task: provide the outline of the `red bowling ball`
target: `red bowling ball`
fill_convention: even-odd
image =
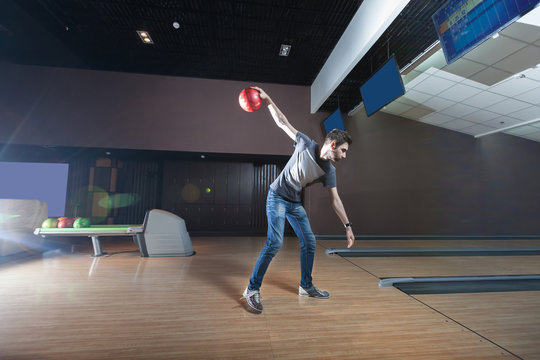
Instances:
[[[261,106],[262,102],[259,91],[255,89],[251,88],[245,88],[240,92],[239,97],[239,103],[242,109],[247,112],[252,112],[258,110]]]

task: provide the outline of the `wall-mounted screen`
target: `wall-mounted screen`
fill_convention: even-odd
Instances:
[[[540,0],[449,0],[444,3],[439,10],[432,15],[432,19],[437,32],[448,64],[452,63],[466,53],[516,20],[521,16],[539,4]]]
[[[345,129],[345,128],[341,112],[339,108],[338,109],[325,119],[322,123],[323,130],[324,134],[325,135],[332,131],[334,129],[346,130]]]
[[[39,200],[48,204],[48,217],[55,217],[64,216],[65,211],[67,187],[69,165],[64,163],[42,163],[20,162],[0,162],[0,198],[5,199],[18,199]]]
[[[367,115],[371,115],[392,101],[406,93],[399,70],[394,56],[392,56],[384,65],[363,84],[360,88],[362,99]]]

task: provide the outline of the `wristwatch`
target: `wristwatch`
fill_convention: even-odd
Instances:
[[[344,225],[345,228],[350,227],[352,227],[352,223],[350,222],[349,222],[345,224]]]

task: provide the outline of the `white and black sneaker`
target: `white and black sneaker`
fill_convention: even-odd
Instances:
[[[246,299],[247,303],[251,308],[257,312],[261,312],[263,311],[263,307],[261,302],[261,298],[259,290],[249,290],[247,286],[246,288],[241,299]]]
[[[307,297],[324,298],[329,298],[330,296],[328,292],[319,289],[314,285],[313,285],[309,288],[304,288],[301,286],[299,286],[299,296]]]

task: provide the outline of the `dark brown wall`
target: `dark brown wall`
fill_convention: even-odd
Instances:
[[[540,193],[536,190],[540,180],[540,143],[500,134],[476,140],[471,136],[382,113],[367,118],[361,113],[345,120],[354,140],[347,161],[338,165],[338,188],[356,233],[360,235],[504,235],[540,234]],[[0,143],[165,150],[245,154],[265,154],[288,155],[292,153],[292,142],[273,122],[266,109],[250,114],[241,111],[237,104],[237,95],[240,89],[251,84],[238,82],[20,66],[0,63]],[[328,114],[309,115],[309,87],[303,87],[263,84],[297,129],[321,141],[320,121]],[[316,234],[343,234],[343,228],[330,207],[327,192],[318,184],[306,191],[306,206]]]
[[[338,164],[338,188],[357,235],[517,235],[540,234],[540,194],[537,190],[540,179],[540,143],[502,134],[493,135],[478,139],[471,136],[383,113],[379,113],[367,118],[362,110],[357,116],[345,120],[354,142],[345,162]],[[343,227],[331,209],[326,191],[319,187],[313,187],[306,193],[307,205],[315,234],[343,234]]]
[[[21,66],[0,62],[0,143],[161,150],[227,153],[284,155],[291,152],[291,140],[275,125],[265,106],[255,113],[246,113],[238,106],[238,95],[241,89],[250,85],[259,85],[268,92],[294,125],[313,136],[321,136],[319,125],[325,114],[310,115],[309,110],[309,87],[187,78],[56,68]]]

